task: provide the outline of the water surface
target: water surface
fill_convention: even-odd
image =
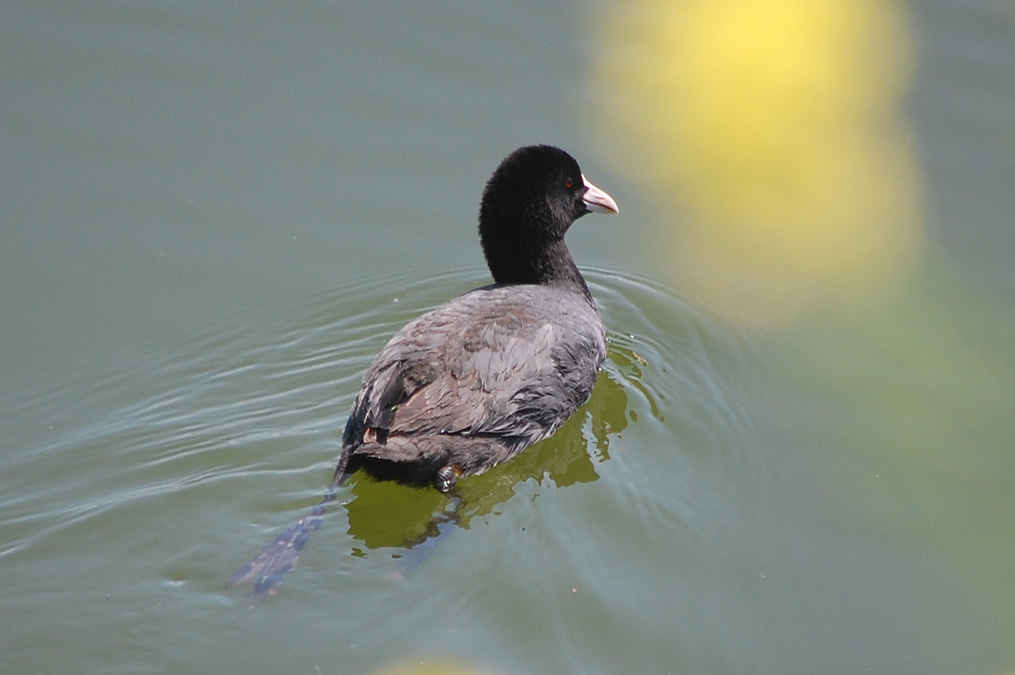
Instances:
[[[914,2],[873,23],[898,32],[895,72],[839,106],[858,114],[795,131],[822,162],[820,182],[793,164],[754,165],[757,139],[733,134],[712,143],[656,117],[632,128],[628,110],[665,111],[666,101],[611,79],[637,60],[643,26],[688,21],[705,36],[719,4],[677,3],[686,14],[663,14],[648,0],[637,4],[553,2],[500,7],[155,3],[4,4],[1,24],[0,180],[0,560],[5,580],[0,638],[6,672],[371,672],[399,664],[452,663],[492,672],[786,672],[1003,673],[1014,669],[1013,396],[1015,153],[1015,12],[1005,3]],[[337,458],[342,428],[365,367],[392,333],[417,314],[488,280],[474,231],[481,186],[503,155],[529,142],[554,142],[576,154],[588,177],[618,199],[620,218],[582,218],[568,237],[610,331],[609,355],[590,403],[554,437],[482,476],[461,481],[462,519],[418,555],[410,547],[448,505],[444,495],[357,478],[340,494],[278,594],[249,607],[246,588],[226,589],[228,576],[321,499]],[[702,59],[676,72],[675,91],[702,95],[729,90],[724,62]],[[780,220],[737,208],[809,204]],[[742,132],[753,117],[743,114],[698,118]],[[703,182],[688,183],[677,154],[698,159]],[[841,147],[814,129],[862,129]],[[873,160],[874,176],[860,181],[857,170]],[[739,31],[735,11],[717,25]],[[818,80],[808,100],[829,99]],[[817,209],[831,193],[840,210]],[[773,181],[748,180],[753,165]]]

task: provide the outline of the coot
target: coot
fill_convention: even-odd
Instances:
[[[479,231],[483,251],[495,283],[467,293],[415,319],[393,336],[368,369],[344,431],[343,450],[331,487],[337,487],[361,467],[376,477],[418,485],[432,484],[443,492],[450,491],[460,476],[481,473],[552,434],[588,399],[606,352],[604,328],[591,294],[563,239],[574,220],[590,212],[617,214],[617,202],[586,179],[575,159],[559,148],[541,145],[520,148],[503,160],[484,189],[479,217]]]

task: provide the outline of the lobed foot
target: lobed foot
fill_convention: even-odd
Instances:
[[[448,493],[455,485],[464,472],[457,464],[450,464],[442,467],[437,472],[434,482],[435,487],[442,493]]]

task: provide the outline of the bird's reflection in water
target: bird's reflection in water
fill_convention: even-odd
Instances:
[[[343,504],[348,514],[349,532],[357,541],[352,550],[353,556],[366,557],[369,550],[393,549],[392,555],[398,562],[392,577],[406,576],[419,566],[453,531],[469,528],[472,518],[487,515],[514,495],[515,486],[528,479],[547,480],[560,487],[599,480],[596,465],[609,460],[609,437],[624,430],[629,422],[627,385],[649,396],[640,383],[641,369],[638,356],[626,346],[612,344],[605,368],[600,374],[589,401],[549,439],[481,475],[462,480],[449,495],[430,488],[416,488],[388,481],[377,481],[362,471],[340,491],[352,494]],[[229,579],[229,587],[251,582],[255,585],[248,596],[251,604],[278,591],[287,572],[297,566],[299,555],[312,533],[321,527],[326,505],[336,500],[337,492],[331,489],[309,515],[296,522]],[[586,436],[585,427],[591,432],[591,440]]]

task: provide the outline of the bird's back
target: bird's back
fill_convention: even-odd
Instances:
[[[588,398],[605,354],[605,334],[599,314],[584,296],[569,289],[537,285],[512,285],[481,288],[459,297],[409,323],[387,343],[366,374],[343,437],[343,476],[353,472],[364,462],[383,475],[386,463],[393,477],[420,483],[430,482],[434,468],[454,463],[466,473],[481,472],[553,433]]]

